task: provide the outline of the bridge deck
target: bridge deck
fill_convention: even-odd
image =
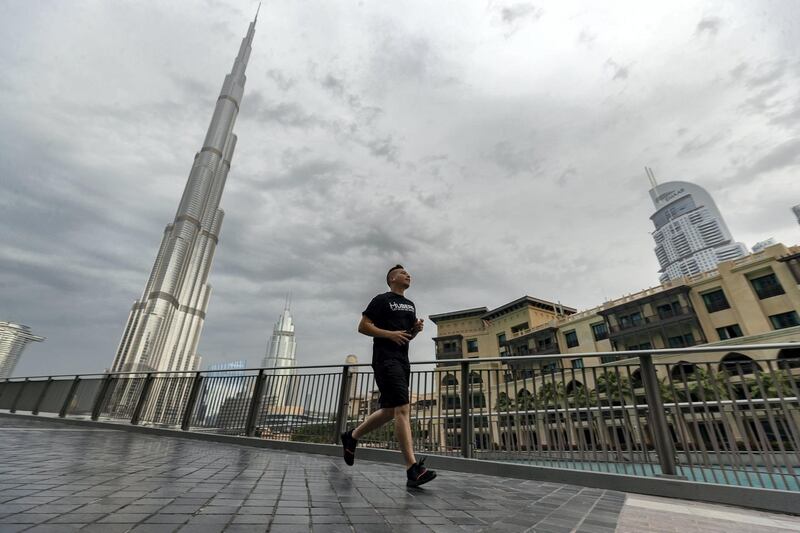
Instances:
[[[758,530],[762,533],[800,531],[800,518],[721,506],[642,496],[575,486],[442,471],[439,478],[423,489],[407,490],[401,466],[363,460],[348,468],[342,461],[327,457],[78,426],[3,417],[0,421],[0,532],[32,531],[162,532],[183,531],[195,533],[257,531],[288,532],[414,532],[513,531],[570,532],[723,531],[727,533]]]

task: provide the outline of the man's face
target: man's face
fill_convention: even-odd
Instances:
[[[390,281],[394,284],[398,285],[405,289],[409,289],[411,282],[411,276],[406,270],[402,269],[397,270],[393,271],[390,277]]]

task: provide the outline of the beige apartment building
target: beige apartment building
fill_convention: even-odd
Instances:
[[[463,377],[460,365],[447,362],[456,358],[504,358],[503,362],[470,365],[469,384],[473,409],[486,409],[488,413],[503,401],[515,401],[520,394],[537,396],[557,372],[562,386],[568,393],[576,388],[595,389],[598,372],[603,373],[603,364],[627,365],[628,378],[638,392],[642,392],[637,358],[622,362],[616,351],[718,345],[776,343],[800,341],[800,246],[787,247],[778,243],[750,256],[718,264],[717,270],[666,282],[662,285],[618,298],[584,311],[526,296],[490,311],[486,307],[436,314],[429,317],[437,326],[436,347],[438,386],[437,411],[430,433],[439,434],[442,448],[460,447],[460,382]],[[685,355],[664,355],[654,357],[659,378],[683,376],[697,365],[715,365],[713,371],[724,370],[745,380],[745,375],[776,368],[767,360],[787,360],[794,374],[800,370],[794,358],[800,357],[800,349],[789,349]],[[484,422],[479,416],[475,426],[476,448],[504,447],[505,434],[490,415]],[[514,361],[518,356],[566,354],[577,354],[572,358]],[[546,443],[549,434],[545,427],[535,440]]]

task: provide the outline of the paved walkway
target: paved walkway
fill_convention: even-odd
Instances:
[[[504,531],[568,532],[725,531],[783,532],[800,530],[799,518],[572,486],[442,471],[439,478],[423,489],[406,489],[403,470],[397,465],[361,461],[351,468],[332,458],[165,437],[0,417],[0,532],[33,532],[92,531],[110,533],[129,531],[144,532],[346,532],[350,533]]]

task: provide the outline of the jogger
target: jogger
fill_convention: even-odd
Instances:
[[[410,366],[408,356],[408,344],[423,328],[423,321],[417,318],[414,303],[403,296],[410,286],[411,277],[402,265],[396,265],[387,272],[386,281],[391,290],[375,297],[363,312],[357,331],[374,338],[372,365],[376,383],[381,394],[379,400],[380,409],[374,412],[356,428],[341,434],[345,462],[349,465],[354,464],[357,439],[395,419],[395,434],[406,464],[407,486],[414,487],[424,484],[436,477],[436,473],[424,467],[424,458],[418,462],[414,454],[410,421],[409,388]]]

